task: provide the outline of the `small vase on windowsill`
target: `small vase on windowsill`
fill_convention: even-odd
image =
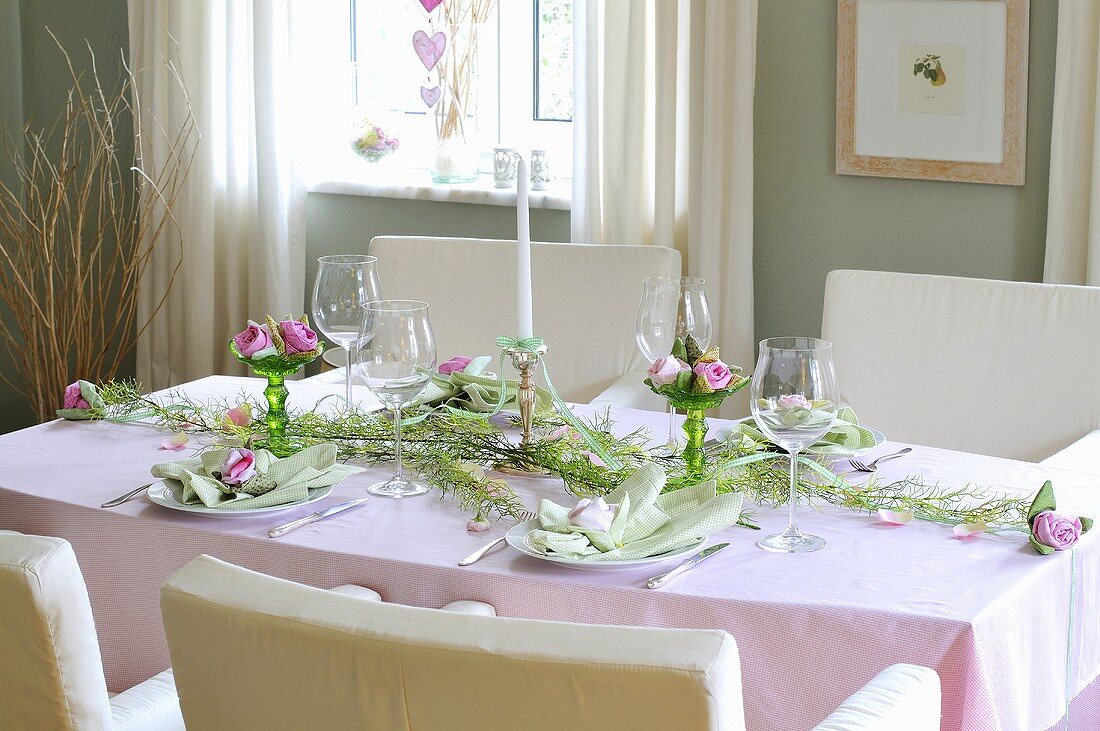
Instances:
[[[431,174],[433,183],[440,184],[469,183],[478,181],[480,162],[480,155],[478,149],[467,141],[460,134],[453,137],[439,140],[437,146]]]

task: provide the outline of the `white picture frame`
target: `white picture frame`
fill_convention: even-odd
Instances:
[[[842,174],[917,178],[1014,185],[1023,185],[1026,134],[1027,48],[1028,0],[838,0],[837,119],[836,172]]]

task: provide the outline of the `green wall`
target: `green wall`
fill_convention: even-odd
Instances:
[[[10,187],[14,184],[13,167],[9,160],[4,132],[9,132],[14,136],[23,123],[22,102],[21,55],[19,4],[18,0],[0,0],[0,101],[0,163],[0,180]]]
[[[15,188],[14,167],[9,158],[7,136],[16,137],[23,122],[22,105],[22,74],[19,7],[19,0],[0,0],[0,179],[7,187]],[[21,394],[0,379],[0,433],[28,422],[29,414]],[[11,374],[11,359],[0,345],[0,369]],[[0,304],[0,317],[7,316],[7,310]]]
[[[842,268],[875,269],[1019,280],[1041,280],[1043,264],[1056,35],[1057,3],[1049,0],[1031,3],[1026,184],[1020,187],[835,175],[834,171],[836,48],[836,3],[829,0],[759,0],[755,120],[754,264],[756,337],[819,333],[825,277],[830,270]]]

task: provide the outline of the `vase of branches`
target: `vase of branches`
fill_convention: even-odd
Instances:
[[[480,163],[480,151],[477,138],[477,125],[478,37],[494,5],[496,0],[446,0],[441,5],[440,21],[448,41],[437,67],[441,94],[435,106],[434,120],[437,144],[431,177],[435,183],[451,183],[474,182],[478,178]]]
[[[50,419],[67,384],[79,378],[97,382],[127,375],[120,372],[139,337],[159,310],[159,306],[145,318],[138,313],[138,291],[155,250],[175,224],[171,210],[182,190],[194,157],[199,133],[181,76],[172,74],[178,87],[165,92],[178,95],[188,112],[178,127],[160,124],[154,110],[143,109],[136,82],[139,73],[124,66],[117,85],[102,84],[90,46],[85,70],[79,70],[54,36],[71,78],[67,103],[55,121],[40,128],[30,121],[8,148],[16,172],[13,186],[0,182],[0,300],[10,314],[0,319],[0,338],[13,362],[13,369],[0,368],[0,377],[25,395],[38,420]],[[148,153],[150,141],[163,135],[168,144],[162,160]],[[157,303],[164,304],[176,269],[158,293]],[[176,268],[184,255],[180,243]]]

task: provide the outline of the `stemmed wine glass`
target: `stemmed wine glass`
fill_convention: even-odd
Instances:
[[[705,281],[702,277],[679,277],[678,302],[676,336],[685,342],[688,335],[692,336],[699,346],[704,351],[709,347],[712,337],[712,322],[705,290]],[[669,445],[673,453],[678,449],[678,443],[675,420],[675,410],[670,404],[669,433]]]
[[[830,342],[816,338],[800,337],[783,337],[761,340],[759,357],[752,381],[752,398],[751,409],[757,425],[766,436],[790,454],[789,524],[784,532],[760,539],[756,544],[769,551],[792,553],[817,551],[826,545],[822,537],[802,533],[797,526],[797,459],[799,454],[826,434],[835,422],[839,396]]]
[[[397,498],[425,494],[430,488],[424,481],[405,475],[401,455],[401,432],[402,410],[423,392],[436,368],[436,347],[428,313],[428,303],[414,300],[379,300],[367,304],[358,340],[359,346],[356,362],[358,371],[370,390],[394,412],[395,471],[390,479],[372,484],[367,489],[371,494]]]
[[[312,297],[312,307],[315,325],[325,336],[343,349],[346,355],[346,398],[350,407],[352,401],[352,347],[358,339],[364,316],[364,307],[368,302],[381,299],[381,290],[376,270],[377,257],[364,255],[332,255],[320,257]]]
[[[636,322],[636,342],[643,356],[650,362],[662,357],[669,356],[672,350],[676,334],[677,314],[677,304],[679,296],[679,279],[674,277],[657,276],[644,279],[642,296],[639,304]],[[674,453],[676,444],[670,432],[669,442],[663,449],[670,454]]]

